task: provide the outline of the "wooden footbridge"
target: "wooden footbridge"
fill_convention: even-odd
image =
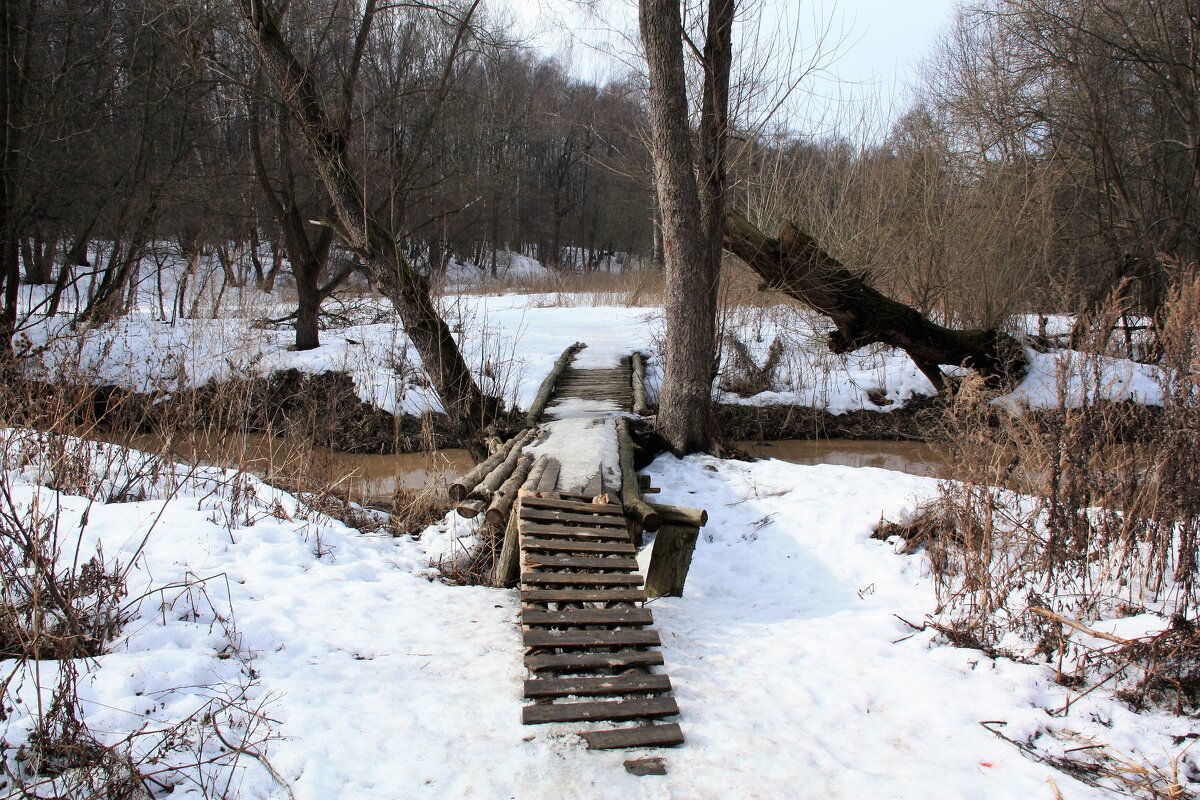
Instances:
[[[519,587],[525,668],[523,723],[600,723],[580,732],[590,749],[673,746],[685,741],[679,722],[665,721],[680,714],[659,646],[661,639],[645,601],[652,596],[681,593],[699,528],[706,522],[705,512],[648,503],[642,494],[657,491],[636,477],[630,420],[647,413],[642,355],[634,353],[615,368],[574,368],[570,363],[584,346],[577,344],[565,351],[544,383],[528,416],[528,426],[450,488],[460,514],[469,518],[482,514],[500,542],[494,572],[495,585]],[[641,575],[637,556],[643,531],[658,531],[646,576]]]

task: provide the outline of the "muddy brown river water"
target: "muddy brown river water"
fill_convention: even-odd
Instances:
[[[388,504],[397,489],[418,490],[434,482],[443,488],[470,469],[475,463],[466,449],[455,449],[407,454],[369,455],[340,452],[265,434],[231,434],[216,436],[198,434],[171,442],[170,455],[186,461],[242,469],[265,478],[299,479],[305,485],[332,487],[336,492],[362,503]],[[944,451],[935,446],[917,442],[865,440],[785,440],[758,442],[738,442],[738,447],[753,457],[777,459],[803,465],[832,464],[853,467],[874,467],[924,476],[944,477],[948,471]],[[135,438],[130,444],[137,448],[158,452],[164,447],[162,439],[148,435]]]
[[[756,458],[774,458],[792,463],[808,465],[831,464],[852,467],[873,467],[929,477],[947,477],[949,470],[945,448],[920,442],[871,440],[782,440],[761,442],[738,442],[739,447]]]

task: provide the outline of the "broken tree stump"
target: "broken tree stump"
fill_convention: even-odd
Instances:
[[[658,531],[655,538],[645,582],[645,591],[651,597],[671,596],[681,597],[700,529],[692,526],[665,522]]]

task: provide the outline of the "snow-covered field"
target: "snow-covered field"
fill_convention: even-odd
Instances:
[[[185,386],[290,368],[308,372],[343,371],[353,378],[361,400],[387,411],[419,415],[427,409],[442,410],[438,398],[418,376],[420,360],[397,321],[389,317],[387,304],[376,298],[355,309],[355,315],[371,321],[321,332],[322,347],[300,353],[288,349],[294,334],[289,330],[263,330],[252,326],[253,319],[281,310],[272,306],[255,308],[257,313],[214,319],[185,319],[167,325],[150,306],[102,327],[72,331],[63,319],[35,322],[26,333],[50,375],[75,372],[140,392],[169,391]],[[564,349],[577,340],[588,344],[574,362],[581,367],[612,366],[635,349],[650,356],[647,379],[652,402],[661,379],[663,312],[660,307],[592,306],[585,299],[558,295],[465,295],[443,300],[443,312],[483,390],[523,409],[531,404],[542,381]],[[904,353],[881,347],[867,348],[846,356],[829,355],[823,340],[829,324],[817,314],[784,305],[730,315],[728,328],[761,364],[776,337],[783,339],[785,353],[775,377],[776,389],[747,397],[722,392],[721,401],[757,405],[804,405],[839,413],[863,409],[893,411],[913,396],[934,394],[933,387]],[[1030,351],[1032,369],[1007,402],[1033,407],[1056,407],[1062,365],[1074,358],[1069,350],[1043,354]],[[1154,404],[1160,402],[1155,368],[1119,359],[1106,359],[1100,384],[1106,396]],[[878,407],[869,395],[880,391],[887,400]],[[1070,379],[1080,387],[1093,383],[1075,374]]]
[[[193,751],[168,752],[155,768],[184,766],[157,777],[177,784],[171,797],[202,797],[200,778],[245,798],[515,798],[862,798],[1055,797],[1051,780],[1068,799],[1108,796],[1025,756],[979,723],[1002,721],[1005,735],[1051,752],[1103,742],[1128,758],[1164,766],[1194,726],[1188,717],[1133,713],[1099,693],[1075,701],[1067,715],[1051,714],[1068,697],[1049,666],[1021,665],[939,643],[931,632],[913,631],[935,604],[922,556],[902,556],[868,535],[882,514],[894,519],[936,488],[936,481],[881,470],[663,456],[648,469],[666,502],[706,506],[711,518],[698,543],[685,597],[652,602],[688,743],[666,753],[667,776],[633,777],[621,762],[640,753],[586,752],[572,725],[529,727],[520,725],[522,662],[515,591],[442,584],[429,563],[461,553],[472,537],[470,525],[452,515],[417,539],[365,535],[307,509],[290,496],[247,476],[205,469],[158,481],[160,495],[139,502],[99,504],[46,489],[31,466],[9,471],[17,505],[59,513],[61,540],[73,543],[86,510],[82,553],[100,543],[108,561],[130,564],[131,621],[79,682],[86,722],[102,741],[112,743],[139,729],[134,752],[149,753],[158,740],[154,734],[228,696],[258,716],[227,707],[216,719],[231,740],[252,742],[276,775],[251,756],[188,769]],[[7,743],[23,740],[34,698],[31,674],[15,683],[24,699],[0,726]],[[208,741],[203,754],[217,758],[217,741]]]
[[[13,507],[57,519],[66,561],[102,546],[105,559],[128,570],[130,621],[100,657],[78,664],[85,721],[104,743],[131,740],[143,769],[174,785],[171,796],[273,798],[864,798],[1097,798],[1109,795],[1037,760],[1090,749],[1168,772],[1176,761],[1189,791],[1200,787],[1190,753],[1193,719],[1151,712],[1135,714],[1101,690],[1078,698],[1056,683],[1053,667],[990,659],[978,651],[950,647],[920,625],[937,604],[923,554],[903,555],[868,535],[880,518],[898,519],[937,490],[937,481],[882,470],[663,456],[648,468],[664,502],[706,507],[711,517],[696,550],[685,597],[652,602],[688,743],[667,753],[667,776],[632,777],[621,766],[628,753],[588,753],[569,726],[521,726],[522,659],[515,592],[444,584],[434,563],[462,556],[475,540],[472,524],[451,515],[416,538],[391,539],[349,528],[251,476],[171,465],[143,501],[102,503],[58,491],[27,462],[8,464]],[[62,319],[36,321],[24,332],[50,375],[76,373],[143,392],[289,368],[350,373],[363,400],[390,411],[417,413],[440,405],[417,377],[419,360],[384,304],[372,299],[346,312],[358,322],[322,332],[322,348],[291,353],[291,330],[260,330],[251,321],[289,311],[277,298],[230,297],[220,318],[165,321],[161,303],[147,302],[113,324],[72,332]],[[661,378],[662,310],[592,303],[585,297],[476,294],[445,298],[442,308],[483,388],[526,408],[559,353],[575,340],[589,343],[576,364],[604,368],[636,348],[650,355],[650,395]],[[879,348],[835,358],[824,350],[821,318],[783,307],[738,310],[725,324],[760,363],[777,336],[786,344],[774,390],[732,402],[805,404],[833,411],[889,410],[933,389],[906,356]],[[1160,402],[1155,370],[1126,361],[1105,360],[1098,381],[1067,365],[1074,355],[1031,353],[1031,373],[1004,401],[1014,407],[1051,405],[1096,389],[1115,399]],[[53,681],[54,663],[18,669],[10,688],[24,700],[0,713],[0,738],[14,748],[28,737],[39,683]],[[205,715],[247,752],[235,757],[202,726],[176,727]],[[879,390],[893,403],[879,409],[868,395]]]

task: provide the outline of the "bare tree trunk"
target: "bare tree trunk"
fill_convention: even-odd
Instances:
[[[1009,382],[1019,379],[1028,367],[1024,347],[1012,337],[997,330],[952,330],[933,323],[914,309],[881,294],[823,250],[814,239],[790,224],[784,227],[778,240],[768,237],[737,212],[727,213],[725,224],[725,247],[748,264],[765,281],[765,287],[785,293],[832,319],[836,330],[829,335],[829,348],[835,353],[846,353],[874,343],[882,343],[903,349],[940,392],[946,383],[938,365],[946,364],[973,368],[997,382]]]
[[[334,124],[327,114],[312,73],[297,60],[265,5],[255,0],[242,0],[242,9],[261,60],[298,123],[309,154],[332,203],[339,235],[365,265],[377,287],[391,300],[452,422],[463,435],[473,435],[495,414],[494,401],[481,393],[450,331],[434,307],[426,281],[410,266],[396,237],[380,223],[364,204],[362,189],[344,160],[346,126]],[[375,1],[367,0],[358,46],[365,46],[365,35],[376,9]],[[465,34],[465,24],[460,29],[459,39]]]
[[[711,0],[708,33],[705,45],[706,77],[700,127],[700,186],[695,173],[687,101],[687,90],[681,37],[683,30],[678,0],[641,0],[639,22],[650,75],[650,110],[656,182],[661,213],[666,281],[666,368],[660,396],[659,429],[674,451],[680,454],[708,449],[711,443],[711,398],[715,348],[715,317],[721,251],[720,242],[724,179],[724,136],[726,123],[733,0]]]

